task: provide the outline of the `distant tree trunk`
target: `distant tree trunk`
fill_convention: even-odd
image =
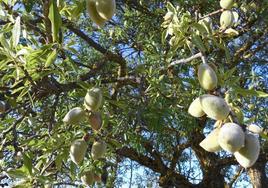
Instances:
[[[268,180],[265,171],[265,160],[260,161],[260,160],[256,162],[255,165],[248,169],[248,174],[251,180],[251,182],[254,188],[266,188],[268,185]]]

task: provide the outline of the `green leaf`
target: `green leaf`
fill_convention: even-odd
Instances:
[[[82,2],[77,1],[75,7],[72,11],[72,18],[78,18],[84,9],[85,5],[86,7],[85,1],[80,1]]]
[[[27,94],[29,92],[29,88],[28,87],[24,87],[20,94],[17,98],[17,102],[18,101],[22,100],[23,96]]]
[[[262,91],[252,90],[254,89],[249,90],[241,88],[235,88],[235,92],[242,95],[243,96],[249,96],[264,97],[264,98],[268,97],[268,94]]]
[[[205,52],[206,50],[206,48],[200,36],[199,36],[195,34],[193,34],[192,37],[192,41],[195,46],[196,44],[196,46],[201,52]]]
[[[225,43],[223,45],[224,52],[225,50],[225,55],[227,63],[230,63],[231,61],[231,57],[229,49]]]
[[[236,70],[237,70],[235,66],[234,68],[233,68],[229,70],[224,73],[224,80],[227,80],[229,77],[230,79]]]
[[[71,179],[74,180],[75,180],[76,174],[76,164],[73,162],[71,162],[70,165],[70,171]]]
[[[0,70],[4,69],[5,67],[6,69],[6,65],[9,63],[7,62],[9,61],[4,60],[0,61]]]
[[[20,86],[22,87],[19,87],[13,90],[12,93],[13,94],[14,94],[24,89],[24,86]]]
[[[55,162],[57,170],[61,170],[63,160],[63,156],[61,155],[57,155],[56,160],[55,158]]]
[[[59,31],[61,27],[62,23],[61,16],[58,10],[57,6],[56,1],[51,1],[49,11],[49,16],[48,16],[51,22],[52,28],[53,41],[56,42],[54,41],[59,41]]]
[[[12,42],[13,42],[12,44],[14,48],[18,45],[20,37],[21,31],[20,17],[18,16],[16,19],[12,32]]]
[[[167,8],[169,12],[171,12],[175,13],[176,12],[176,8],[169,2],[167,2]]]
[[[24,165],[28,171],[31,176],[32,174],[32,161],[28,155],[27,154],[23,154],[23,161]]]
[[[26,178],[24,178],[18,182],[14,185],[13,184],[12,188],[19,188],[32,187],[32,184],[30,183],[30,179]]]
[[[0,43],[4,48],[9,49],[10,49],[9,45],[10,46],[8,41],[7,40],[2,33],[1,35],[0,33]]]
[[[167,29],[165,29],[162,33],[161,40],[162,44],[165,44],[167,35]]]
[[[49,67],[51,64],[55,62],[57,55],[57,51],[55,48],[49,55],[45,64],[45,67]]]
[[[24,178],[28,176],[28,171],[25,167],[25,166],[20,167],[22,168],[16,169],[12,169],[7,171],[7,174],[12,178]]]
[[[27,12],[30,12],[32,10],[34,3],[34,1],[32,0],[23,0],[23,3]]]
[[[207,32],[206,28],[202,25],[198,23],[193,23],[192,25],[195,29],[196,27],[196,31],[197,30],[202,34],[208,33]]]
[[[260,136],[264,139],[268,140],[268,135],[267,135],[263,133],[261,133]]]

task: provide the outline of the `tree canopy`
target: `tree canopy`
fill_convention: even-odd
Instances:
[[[92,10],[88,3],[102,0],[0,0],[0,169],[0,185],[14,187],[62,187],[67,186],[80,187],[84,186],[80,179],[87,170],[94,173],[95,187],[122,187],[127,185],[141,187],[160,187],[204,188],[249,186],[261,188],[268,184],[267,170],[268,152],[268,109],[268,28],[267,1],[255,0],[236,1],[227,11],[219,1],[207,0],[192,0],[188,1],[176,0],[167,1],[149,0],[116,0],[115,13],[112,18],[98,25],[92,21]],[[243,168],[232,154],[224,150],[210,153],[199,145],[214,128],[230,121],[237,124],[247,133],[247,126],[254,124],[260,128],[260,135],[256,135],[260,144],[260,153],[257,161],[252,167]],[[227,116],[219,121],[207,114],[196,118],[187,112],[193,100],[205,94],[217,96],[224,100],[228,106]],[[209,70],[215,73],[217,84],[207,91],[202,84],[198,70],[201,64],[209,65]],[[84,98],[92,88],[100,88],[103,96],[95,119],[89,119],[95,114]],[[86,151],[81,163],[75,164],[70,157],[70,146],[79,139],[86,143]],[[96,159],[90,150],[97,140],[107,145],[104,156]],[[66,119],[66,114],[76,107],[82,108],[77,113],[87,114],[85,119],[78,115],[77,122],[71,122]],[[232,23],[228,25],[228,20],[220,15],[229,10]],[[100,129],[92,126],[92,121],[102,124]]]

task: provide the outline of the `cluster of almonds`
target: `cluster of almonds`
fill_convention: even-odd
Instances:
[[[220,29],[226,33],[226,34],[230,33],[237,34],[237,31],[233,30],[235,29],[230,28],[234,26],[238,23],[239,16],[237,12],[231,10],[234,4],[234,0],[221,0],[220,3],[221,8],[224,9],[220,17]],[[200,24],[206,29],[207,33],[211,33],[212,29],[212,19],[208,16],[198,21],[199,25]],[[199,34],[199,31],[197,31],[197,34]]]
[[[221,8],[225,9],[224,10],[221,15],[220,17],[220,21],[221,29],[225,30],[226,29],[233,26],[235,20],[238,20],[238,16],[239,17],[237,12],[231,10],[231,8],[232,8],[234,4],[234,0],[221,0],[220,3]]]
[[[201,117],[205,115],[212,119],[217,120],[215,124],[215,129],[199,144],[202,148],[209,152],[217,152],[223,149],[224,150],[234,154],[235,157],[239,164],[245,168],[252,166],[258,158],[260,150],[260,144],[258,138],[255,134],[249,132],[260,134],[261,129],[254,125],[248,126],[248,130],[243,130],[240,125],[232,122],[228,122],[227,118],[231,111],[230,108],[224,99],[220,97],[208,94],[204,94],[193,101],[190,105],[188,111],[192,116],[197,117]],[[207,64],[203,62],[198,68],[198,79],[202,88],[209,91],[214,90],[217,86],[218,81],[217,76],[214,70]]]
[[[103,101],[103,97],[102,92],[100,88],[91,88],[87,93],[84,99],[85,110],[80,107],[76,107],[70,110],[64,117],[63,122],[67,124],[74,124],[78,123],[86,118],[87,118],[90,125],[93,130],[97,131],[101,128],[102,124],[102,120],[101,113],[97,111],[102,105]],[[84,158],[88,147],[88,134],[81,139],[78,139],[72,142],[70,149],[70,158],[75,164],[80,165]],[[93,160],[97,160],[103,157],[107,150],[107,146],[105,142],[101,140],[96,140],[93,144],[91,150],[91,155]],[[81,177],[82,182],[87,185],[90,185],[94,183],[94,181],[99,181],[99,176],[89,170],[84,172]]]
[[[104,25],[106,21],[110,20],[115,13],[116,8],[116,4],[115,0],[87,0],[87,10],[92,21],[100,27]]]

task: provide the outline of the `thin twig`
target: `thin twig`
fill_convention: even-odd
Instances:
[[[185,59],[184,58],[179,60],[174,61],[171,63],[169,63],[171,64],[167,67],[170,68],[176,65],[181,64],[187,63],[192,61],[193,60],[198,58],[202,58],[203,54],[200,52],[192,56]]]
[[[208,14],[201,17],[200,16],[200,20],[205,18],[208,17],[215,15],[224,11],[224,9],[220,9],[218,10],[217,10]]]
[[[48,128],[50,134],[54,126],[55,122],[55,115],[57,108],[59,100],[59,95],[60,94],[56,95],[55,100],[51,108],[51,114],[50,121],[48,127]]]
[[[49,12],[50,0],[44,0],[43,3],[43,12],[45,19],[44,18],[45,23],[45,27],[47,36],[46,35],[47,39],[46,37],[47,41],[45,42],[49,43],[52,43],[53,42],[52,33],[51,27],[51,23],[48,16],[49,14]]]
[[[130,166],[131,165],[130,169],[131,173],[130,171],[130,177],[129,188],[132,188],[132,184],[133,172],[133,162],[131,159],[130,164],[131,162]]]
[[[207,60],[204,54],[202,54],[201,59],[204,64],[208,63],[207,62]]]
[[[24,116],[23,116],[17,120],[14,124],[4,131],[2,133],[3,138],[5,138],[6,135],[14,129],[14,126],[16,129],[16,126],[26,117]]]
[[[241,166],[240,166],[237,171],[233,178],[232,179],[229,184],[229,187],[231,188],[235,182],[239,177],[243,171],[245,169]]]

